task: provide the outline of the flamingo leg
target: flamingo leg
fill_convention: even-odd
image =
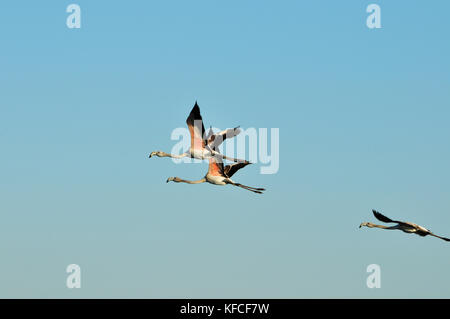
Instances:
[[[251,191],[255,193],[261,194],[263,193],[261,192],[266,190],[263,188],[256,188],[244,185],[239,183],[233,183],[229,183],[235,186],[240,187],[247,190]]]

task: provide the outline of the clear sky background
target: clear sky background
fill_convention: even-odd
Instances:
[[[90,1],[72,1],[1,1],[0,11],[0,297],[59,298],[220,298],[369,298],[450,297],[450,244],[438,239],[358,227],[362,221],[375,221],[370,209],[378,209],[391,218],[415,222],[450,237],[450,84],[449,1]],[[237,182],[268,188],[263,196],[229,186],[165,184],[167,176],[200,179],[208,169],[206,164],[177,165],[168,159],[146,158],[152,150],[170,151],[175,142],[169,139],[173,128],[182,127],[196,99],[199,103],[206,125],[224,128],[235,126],[280,129],[280,169],[276,175],[260,175],[258,163],[235,174]],[[66,7],[73,2],[81,5],[81,30],[66,28]],[[73,263],[81,265],[82,289],[66,288],[66,266]],[[382,29],[366,28],[366,6],[371,3],[380,4]],[[374,263],[381,266],[381,289],[368,289],[366,266]]]

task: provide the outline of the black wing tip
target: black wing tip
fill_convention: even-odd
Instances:
[[[372,210],[373,214],[376,218],[382,217],[383,218],[384,217],[380,212],[376,210]]]
[[[379,212],[375,210],[373,210],[373,215],[374,213],[375,218],[383,222],[388,223],[397,222],[395,223],[400,223],[400,222],[392,220],[389,218],[385,216]]]
[[[373,209],[372,211],[374,216],[378,219],[380,220],[381,217],[381,219],[385,219],[387,218],[378,211]]]
[[[199,106],[197,102],[197,100],[196,100],[194,105],[191,111],[191,114],[200,114],[200,110]]]
[[[254,163],[245,160],[243,161],[240,160],[236,162],[232,165],[237,165],[241,166],[238,168],[242,168],[248,165],[252,164]]]
[[[238,161],[232,164],[226,165],[231,167],[237,165],[240,167],[238,168],[242,168],[248,165],[253,164],[252,162],[244,161]]]
[[[187,123],[188,122],[199,119],[200,120],[201,120],[201,116],[200,109],[196,101],[194,106],[191,111],[187,119]]]

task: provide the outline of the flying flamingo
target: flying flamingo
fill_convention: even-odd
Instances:
[[[450,241],[450,238],[441,237],[434,234],[429,230],[419,225],[412,223],[392,220],[389,218],[374,210],[372,210],[375,217],[379,220],[386,223],[397,223],[397,225],[388,227],[386,226],[373,224],[368,222],[361,223],[359,227],[365,226],[371,228],[375,227],[384,229],[393,230],[400,230],[407,233],[413,233],[423,237],[429,235],[442,239],[446,241]]]
[[[179,155],[166,153],[162,151],[155,151],[150,153],[149,158],[153,156],[178,158],[189,157],[199,159],[211,158],[213,156],[220,156],[221,158],[230,160],[236,162],[249,163],[249,161],[232,158],[230,158],[215,151],[216,147],[220,145],[225,139],[234,137],[242,131],[238,127],[222,131],[213,135],[211,129],[209,135],[205,137],[205,130],[200,112],[200,109],[196,101],[195,104],[186,121],[188,126],[191,138],[191,145],[188,151]]]
[[[235,186],[240,187],[253,192],[260,194],[266,189],[262,188],[257,188],[248,186],[238,183],[234,182],[231,178],[238,170],[242,168],[251,163],[247,162],[236,163],[229,165],[223,166],[222,158],[214,156],[209,158],[209,168],[207,173],[205,177],[199,180],[194,181],[186,180],[182,179],[178,177],[169,177],[166,182],[170,182],[171,181],[179,183],[181,182],[191,184],[198,184],[206,182],[216,185],[225,185],[229,184]]]

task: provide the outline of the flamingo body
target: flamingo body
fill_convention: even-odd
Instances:
[[[206,182],[216,185],[226,185],[228,184],[246,189],[255,193],[261,194],[266,189],[262,188],[257,188],[237,183],[231,180],[231,176],[235,173],[240,169],[252,163],[247,162],[243,163],[235,163],[224,167],[220,153],[209,158],[209,164],[208,171],[204,178],[197,181],[192,181],[184,180],[178,177],[168,177],[167,182],[173,181],[178,183],[182,182],[190,184],[196,184]],[[216,152],[215,149],[213,147],[212,152]],[[210,129],[210,136],[212,133],[212,129]]]
[[[227,185],[226,178],[225,178],[222,176],[212,175],[208,173],[205,177],[207,182],[208,182],[215,185]]]
[[[178,158],[189,157],[202,160],[210,158],[214,156],[219,156],[224,159],[230,160],[236,162],[250,163],[247,161],[234,158],[230,158],[215,151],[215,148],[219,146],[225,139],[234,137],[241,132],[238,127],[222,131],[216,134],[211,134],[205,137],[205,130],[202,118],[198,104],[196,102],[186,121],[190,134],[190,147],[188,151],[179,155],[171,154],[160,151],[154,151],[150,153],[149,158],[154,157],[152,156]]]
[[[375,217],[379,220],[386,223],[397,223],[397,225],[391,226],[387,226],[374,224],[369,222],[365,222],[361,223],[359,227],[365,226],[371,228],[378,228],[390,230],[400,230],[406,233],[418,235],[424,237],[430,235],[441,239],[446,241],[450,241],[450,238],[443,237],[436,235],[426,228],[411,222],[407,222],[392,220],[378,212],[379,211],[372,210]]]

